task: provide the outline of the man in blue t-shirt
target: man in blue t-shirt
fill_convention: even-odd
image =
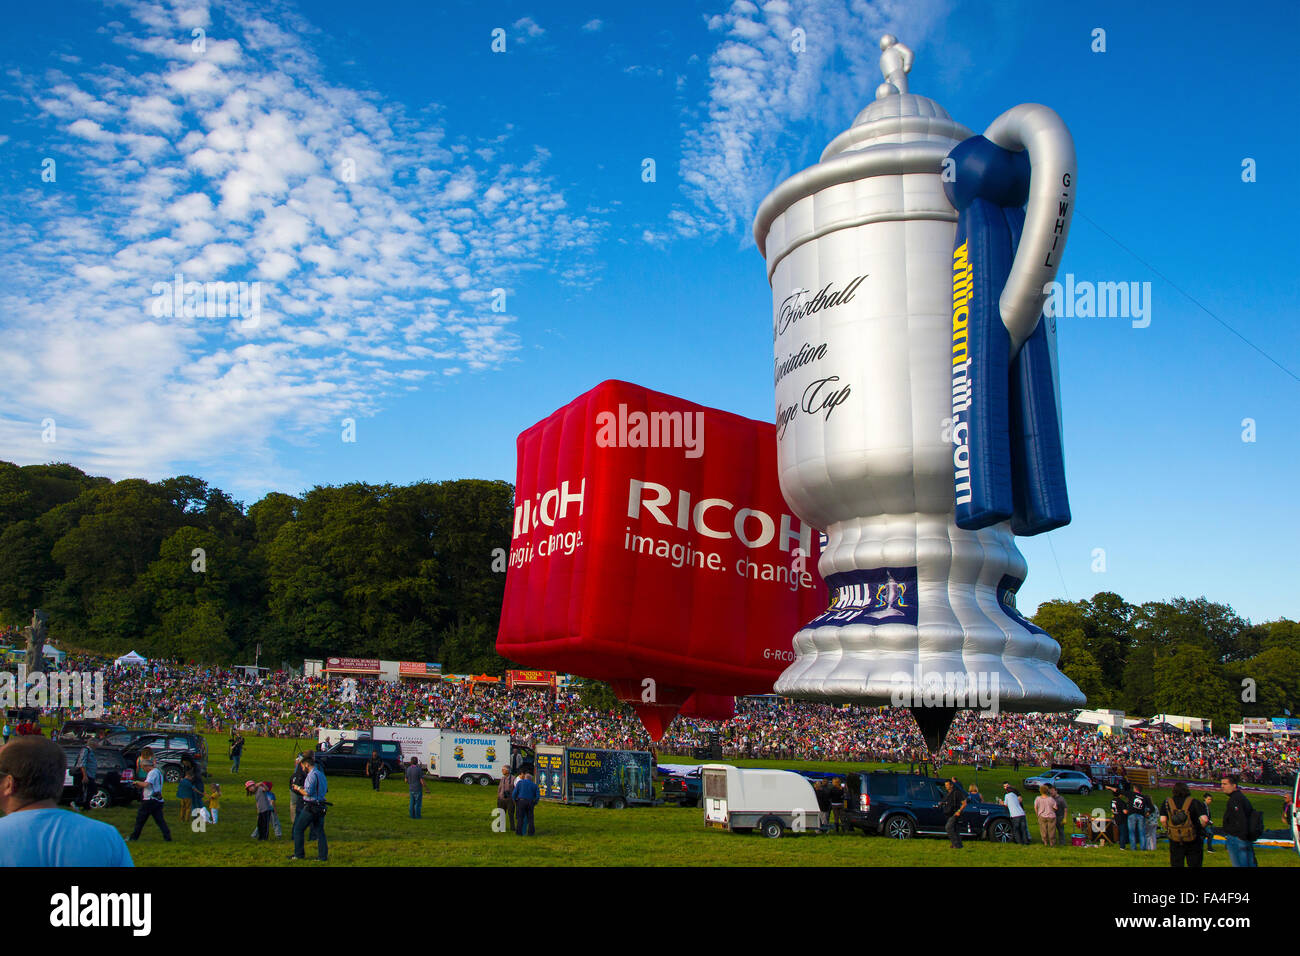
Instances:
[[[12,742],[0,750],[0,810],[5,814],[0,820],[0,867],[131,867],[133,863],[125,843],[116,828],[58,808],[57,800],[62,792],[66,763],[62,747],[42,736],[27,736]]]
[[[521,774],[516,783],[512,794],[516,809],[516,835],[523,836],[530,836],[535,835],[534,821],[534,809],[540,798],[540,790],[532,778],[531,767]]]

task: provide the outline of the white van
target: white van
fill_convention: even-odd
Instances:
[[[731,765],[705,764],[702,768],[702,800],[705,826],[739,832],[751,832],[756,828],[769,838],[779,838],[785,833],[825,832],[828,828],[827,814],[820,812],[817,797],[811,782],[801,775],[788,771],[768,769],[740,769]]]

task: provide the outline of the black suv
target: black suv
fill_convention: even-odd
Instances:
[[[945,818],[940,806],[946,790],[942,780],[926,776],[885,771],[864,771],[846,773],[848,806],[842,821],[867,833],[875,833],[898,839],[907,839],[919,835],[945,835]],[[1012,843],[1014,837],[1009,812],[1004,805],[969,798],[961,786],[954,785],[969,802],[961,815],[959,831],[963,837]]]
[[[184,774],[181,762],[187,758],[206,776],[208,753],[206,740],[202,734],[194,733],[152,730],[147,732],[127,731],[119,732],[128,739],[121,747],[121,751],[134,767],[141,751],[147,747],[152,750],[154,763],[162,773],[165,781],[171,783],[178,782]],[[112,747],[119,739],[117,735],[111,733],[105,740],[106,745]]]
[[[401,745],[399,741],[348,740],[337,743],[328,750],[317,750],[314,755],[316,765],[328,775],[345,774],[365,775],[367,765],[376,747],[385,767],[384,777],[391,775],[401,776],[404,771]]]
[[[104,747],[95,747],[96,772],[95,777],[95,788],[90,797],[90,806],[97,810],[106,808],[115,804],[128,804],[141,796],[141,790],[134,785],[134,762],[127,759],[120,750]],[[83,743],[62,743],[67,767],[62,798],[63,802],[71,802],[80,796],[80,770],[72,770],[82,748]]]
[[[58,732],[58,740],[87,740],[95,737],[102,731],[117,732],[125,729],[123,725],[88,719],[66,720]]]

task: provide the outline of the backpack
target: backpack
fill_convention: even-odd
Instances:
[[[1248,827],[1248,834],[1247,838],[1249,842],[1253,842],[1257,841],[1262,837],[1264,830],[1264,821],[1262,811],[1252,809],[1249,816]]]
[[[1181,807],[1174,805],[1171,798],[1167,805],[1171,811],[1168,816],[1168,835],[1171,843],[1190,843],[1195,842],[1197,838],[1195,828],[1190,816],[1190,810],[1192,799],[1189,795]]]

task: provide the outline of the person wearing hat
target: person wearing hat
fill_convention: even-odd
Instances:
[[[273,801],[270,795],[270,791],[264,782],[255,782],[251,780],[245,782],[245,792],[254,797],[257,813],[257,823],[253,836],[258,840],[263,841],[268,839],[273,809]]]
[[[299,751],[296,756],[294,766],[289,783],[291,796],[290,809],[290,817],[291,829],[296,820],[297,814],[302,811],[303,798],[299,790],[305,782],[307,774],[307,770],[303,763],[304,753]]]
[[[302,786],[294,789],[303,797],[303,809],[293,826],[294,853],[289,859],[300,860],[305,858],[304,845],[306,833],[310,826],[316,835],[319,861],[325,862],[328,858],[328,844],[325,831],[326,797],[328,786],[324,772],[315,763],[313,753],[304,753],[302,760],[307,770],[307,776]]]

